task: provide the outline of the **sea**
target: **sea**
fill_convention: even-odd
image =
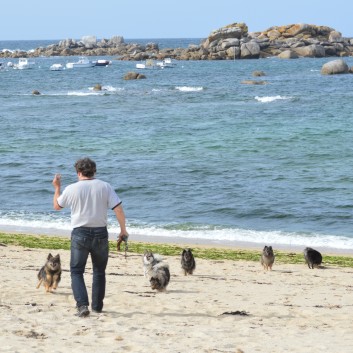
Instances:
[[[338,58],[302,58],[294,60],[271,58],[252,60],[203,61],[177,61],[175,68],[141,71],[147,79],[128,81],[122,79],[127,72],[136,71],[136,62],[119,61],[116,57],[94,57],[90,59],[107,59],[113,62],[110,66],[65,70],[56,72],[49,69],[52,64],[78,61],[78,57],[34,57],[35,67],[29,70],[15,70],[10,67],[0,72],[0,231],[6,231],[69,236],[70,232],[70,210],[54,211],[52,205],[53,191],[52,180],[56,173],[61,173],[63,187],[78,180],[73,165],[77,159],[88,156],[97,162],[97,177],[110,183],[123,201],[130,240],[139,239],[214,245],[235,245],[244,244],[261,249],[265,245],[295,249],[309,247],[353,253],[353,74],[324,76],[319,73],[324,63]],[[0,41],[0,50],[29,50],[58,43],[59,39],[44,41]],[[158,43],[160,48],[186,47],[190,44],[200,44],[201,39],[133,39],[124,42]],[[120,227],[109,210],[109,231],[111,239],[116,239]],[[245,79],[266,81],[263,85],[244,84]],[[16,63],[18,59],[2,58],[3,64]],[[265,77],[253,77],[254,71],[264,71]],[[345,57],[348,66],[353,66],[353,57]],[[96,84],[102,85],[102,91],[93,90]],[[32,95],[33,90],[38,90],[41,95]]]

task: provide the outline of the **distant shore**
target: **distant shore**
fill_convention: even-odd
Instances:
[[[292,24],[281,26],[274,26],[259,32],[250,32],[248,26],[244,23],[233,23],[213,31],[199,43],[191,44],[186,48],[168,48],[160,49],[158,43],[148,43],[144,45],[136,43],[125,43],[123,36],[114,36],[108,39],[97,40],[96,36],[83,36],[80,41],[71,38],[62,40],[56,44],[52,44],[44,48],[40,47],[30,51],[0,51],[0,57],[4,58],[68,56],[115,56],[116,60],[131,61],[140,61],[150,59],[162,60],[169,58],[180,60],[220,60],[253,59],[272,57],[278,57],[282,59],[295,59],[301,57],[344,57],[353,55],[353,38],[346,38],[337,30],[332,27],[309,24]]]

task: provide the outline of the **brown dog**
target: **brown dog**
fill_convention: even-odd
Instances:
[[[43,282],[46,292],[51,292],[56,289],[61,279],[61,263],[59,254],[54,257],[49,253],[47,260],[45,264],[39,271],[37,276],[39,281],[36,288],[38,289]]]

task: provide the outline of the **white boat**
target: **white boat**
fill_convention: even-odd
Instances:
[[[160,61],[155,64],[161,68],[174,68],[177,64],[174,62],[173,62],[171,58],[166,58],[162,61]]]
[[[137,69],[159,69],[160,67],[156,64],[154,60],[150,59],[149,59],[142,63],[137,63],[136,66]]]
[[[94,67],[95,65],[96,64],[92,61],[91,61],[86,57],[80,57],[78,61],[73,63],[68,63],[66,64],[66,68],[70,69],[77,68],[85,68]]]
[[[61,64],[54,64],[50,66],[50,70],[53,71],[60,71],[64,70],[64,66]]]
[[[102,59],[98,59],[100,60],[94,61],[96,67],[97,66],[108,66],[112,64],[112,61]]]
[[[19,58],[19,59],[18,63],[13,65],[13,68],[16,69],[24,70],[25,69],[30,69],[34,67],[35,63],[34,61],[30,61],[29,59],[25,58]]]

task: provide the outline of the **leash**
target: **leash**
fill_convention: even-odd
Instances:
[[[128,243],[128,235],[123,235],[122,237],[117,240],[117,250],[118,252],[121,251],[121,243],[124,242],[125,259],[127,259]]]

